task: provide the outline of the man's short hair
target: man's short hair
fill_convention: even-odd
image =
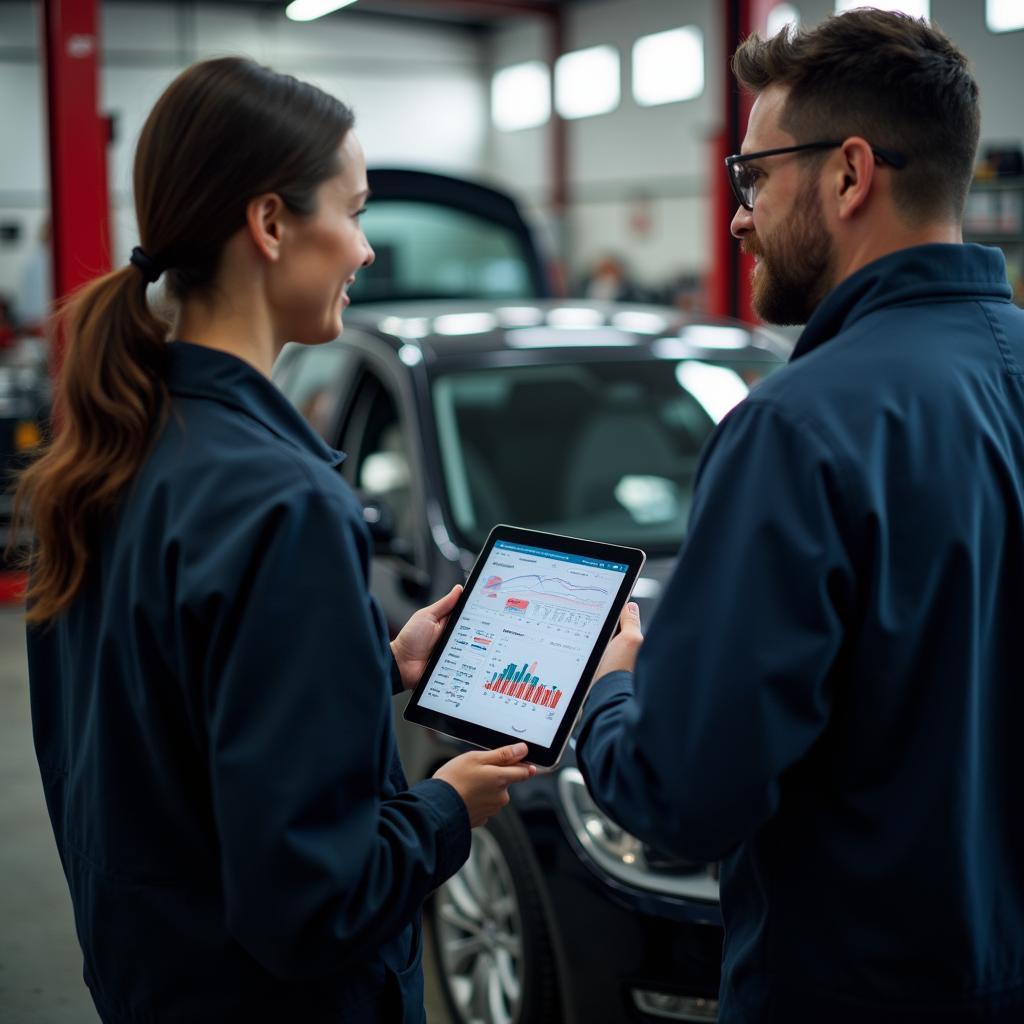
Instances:
[[[781,31],[767,41],[755,34],[747,38],[733,55],[732,70],[741,86],[757,94],[773,84],[790,89],[779,125],[800,143],[859,136],[876,146],[900,152],[908,163],[893,175],[893,201],[912,224],[953,218],[959,223],[972,176],[980,129],[979,92],[965,55],[937,28],[910,16],[865,8],[830,17],[813,29]]]

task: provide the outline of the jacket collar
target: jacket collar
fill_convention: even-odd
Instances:
[[[176,339],[168,344],[169,358],[167,385],[172,395],[211,400],[236,410],[256,421],[283,440],[336,468],[344,459],[346,455],[331,448],[312,429],[289,401],[272,382],[243,360],[222,351]]]
[[[872,262],[841,282],[822,302],[812,315],[794,348],[791,360],[799,358],[851,326],[859,319],[881,308],[926,299],[958,300],[973,299],[1012,301],[1012,290],[1007,282],[1004,257],[1001,250],[974,244],[927,244],[897,251]]]

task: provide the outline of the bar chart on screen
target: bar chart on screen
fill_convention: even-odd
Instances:
[[[562,692],[556,685],[544,686],[535,672],[537,665],[535,661],[528,665],[524,663],[521,667],[514,663],[507,665],[501,673],[493,672],[490,680],[483,688],[495,696],[506,696],[514,700],[544,708],[556,708],[562,696]]]

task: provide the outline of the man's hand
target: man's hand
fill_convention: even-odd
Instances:
[[[628,602],[621,613],[619,623],[619,631],[610,642],[595,673],[595,681],[613,671],[634,671],[638,653],[643,641],[640,625],[639,608],[634,602]]]
[[[421,677],[431,653],[441,633],[449,615],[455,606],[463,588],[457,584],[447,595],[428,607],[421,609],[414,614],[391,643],[391,647],[400,672],[403,686],[407,690],[413,688]]]

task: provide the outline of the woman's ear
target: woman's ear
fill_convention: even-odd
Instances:
[[[259,253],[269,262],[276,262],[279,258],[285,227],[284,223],[285,207],[280,197],[274,193],[267,193],[250,199],[246,206],[246,228]]]

